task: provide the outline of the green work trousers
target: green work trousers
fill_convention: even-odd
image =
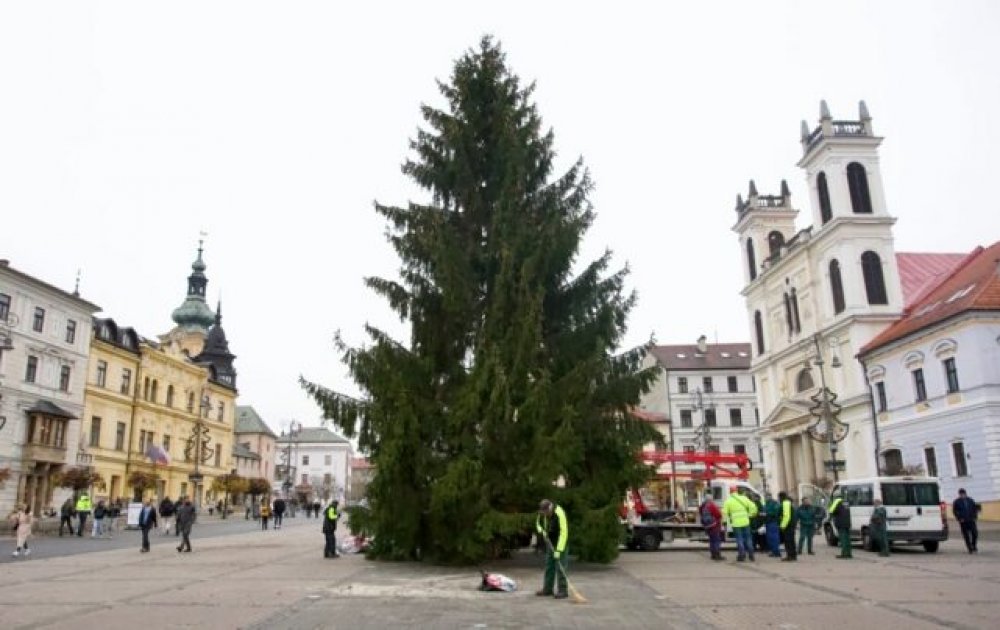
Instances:
[[[810,524],[811,525],[800,524],[800,528],[798,546],[798,554],[802,555],[804,547],[807,547],[808,553],[813,554],[814,525]]]
[[[566,571],[568,554],[564,550],[557,561],[555,557],[551,547],[546,553],[543,591],[551,594],[558,579],[558,593],[567,593],[567,588]],[[557,563],[562,568],[561,572],[557,566]]]
[[[871,530],[872,541],[880,556],[889,556],[889,545],[886,528],[873,528]]]
[[[846,528],[838,528],[837,531],[839,544],[841,552],[841,556],[849,558],[852,557],[852,550],[850,534],[850,530]]]

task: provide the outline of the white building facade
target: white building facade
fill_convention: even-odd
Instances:
[[[324,501],[335,498],[343,502],[350,491],[350,464],[354,453],[349,441],[325,427],[303,427],[293,434],[280,436],[277,440],[277,450],[289,452],[292,460],[292,470],[287,472],[293,481],[296,494],[309,494],[315,500]],[[279,478],[283,476],[279,470]]]
[[[962,487],[983,506],[983,519],[1000,520],[1000,262],[1000,243],[971,253],[955,272],[909,309],[906,316],[867,345],[861,355],[871,384],[877,417],[881,469],[889,473],[908,472],[925,473],[941,480],[942,500],[950,502]]]
[[[13,268],[4,259],[0,264],[0,421],[0,468],[10,469],[9,479],[0,488],[0,512],[6,513],[17,503],[29,503],[36,513],[58,506],[70,492],[56,487],[54,476],[67,466],[88,465],[89,461],[80,461],[80,428],[83,411],[93,313],[100,310],[98,306]]]

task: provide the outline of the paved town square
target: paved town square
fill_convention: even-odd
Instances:
[[[39,537],[34,542],[36,554],[16,559],[5,551],[0,566],[0,614],[4,628],[298,628],[761,628],[992,628],[1000,613],[1000,542],[981,542],[981,552],[971,557],[954,537],[936,554],[904,549],[886,559],[856,549],[853,561],[836,560],[834,548],[823,546],[794,564],[759,555],[755,563],[736,563],[730,550],[726,562],[712,563],[702,545],[678,541],[655,552],[625,552],[611,566],[571,566],[570,579],[589,603],[577,604],[534,596],[541,574],[541,557],[529,551],[488,568],[516,579],[519,589],[513,594],[479,592],[476,568],[367,561],[357,554],[324,561],[318,519],[288,519],[283,530],[262,532],[243,519],[222,523],[208,519],[195,529],[193,554],[177,554],[174,537],[153,535],[151,554],[139,554],[139,533],[126,531],[116,542]],[[72,553],[77,546],[92,543],[119,546],[111,550]]]

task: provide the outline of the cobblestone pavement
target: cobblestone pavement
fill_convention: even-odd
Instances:
[[[651,553],[626,553],[612,566],[571,565],[570,579],[589,601],[585,605],[536,597],[542,559],[529,552],[489,567],[513,577],[521,587],[517,593],[480,593],[476,569],[367,561],[355,555],[329,560],[322,559],[322,538],[315,520],[277,531],[247,532],[194,539],[195,553],[179,554],[170,546],[156,543],[148,555],[131,548],[38,559],[33,556],[0,567],[0,617],[4,628],[193,628],[568,628],[852,628],[873,627],[926,628],[993,628],[1000,614],[1000,543],[983,542],[981,554],[970,557],[957,542],[946,543],[938,554],[904,550],[886,559],[856,550],[854,561],[835,560],[833,549],[824,546],[795,564],[760,557],[755,564],[734,562],[712,563],[702,545],[678,542]]]

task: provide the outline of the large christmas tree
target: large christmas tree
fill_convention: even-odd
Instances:
[[[507,66],[499,45],[488,38],[457,61],[450,83],[438,85],[447,107],[421,109],[427,125],[411,144],[414,154],[401,170],[431,194],[426,203],[397,207],[375,205],[391,226],[389,239],[402,261],[399,280],[368,278],[365,282],[412,326],[408,345],[370,326],[371,344],[358,349],[339,344],[346,364],[365,397],[359,400],[304,381],[328,418],[369,453],[376,472],[369,489],[370,525],[375,535],[374,555],[389,558],[421,558],[447,562],[476,562],[504,552],[520,532],[530,531],[538,501],[547,496],[565,507],[570,518],[570,551],[588,560],[609,561],[616,556],[619,539],[617,512],[626,486],[643,481],[648,472],[636,459],[636,452],[658,434],[628,414],[655,375],[639,367],[645,349],[617,352],[635,296],[624,292],[625,270],[609,273],[610,252],[573,272],[581,241],[594,216],[588,198],[592,185],[581,161],[553,178],[553,132],[545,131],[531,98],[533,86],[523,86]]]

